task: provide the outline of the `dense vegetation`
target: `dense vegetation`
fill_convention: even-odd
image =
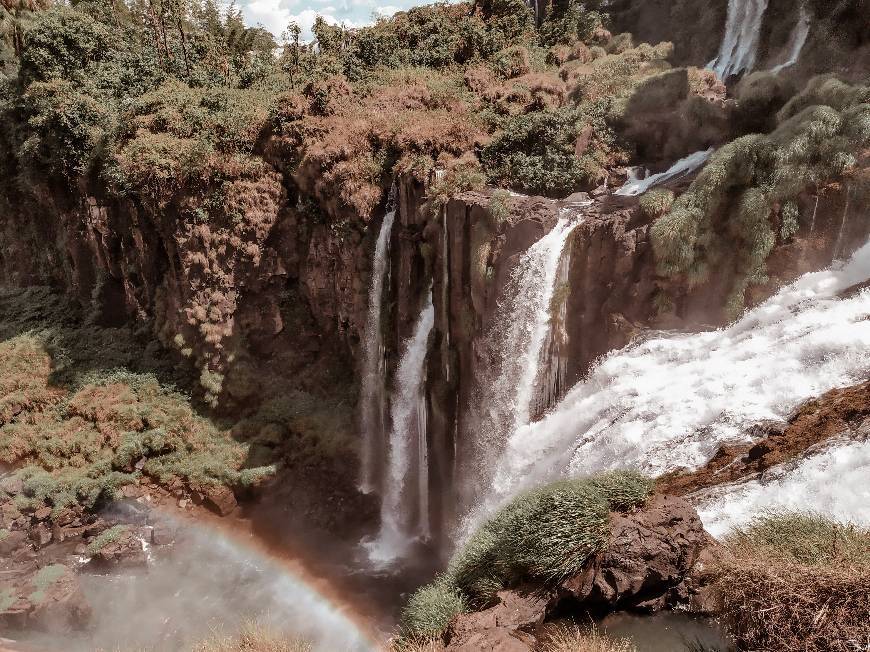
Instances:
[[[64,508],[92,508],[113,497],[118,488],[137,481],[144,474],[167,487],[183,486],[198,490],[214,484],[248,486],[273,472],[269,465],[251,466],[251,444],[236,442],[229,433],[197,413],[188,397],[178,392],[171,383],[177,379],[171,361],[126,328],[105,328],[79,321],[74,304],[44,288],[0,292],[0,462],[18,469],[0,486],[0,497],[5,498],[7,489],[19,510],[31,511],[47,506],[57,513]]]
[[[497,592],[528,578],[548,582],[564,579],[579,572],[594,553],[601,549],[609,532],[610,512],[628,510],[644,503],[652,490],[652,482],[640,474],[621,471],[575,480],[564,481],[542,487],[518,496],[480,527],[453,557],[446,572],[433,583],[420,589],[410,598],[402,617],[403,634],[409,638],[425,638],[440,635],[452,617],[470,608],[483,608],[491,604]]]

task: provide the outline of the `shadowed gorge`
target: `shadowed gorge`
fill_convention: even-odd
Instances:
[[[208,0],[0,0],[0,651],[67,650],[597,652],[855,652],[868,638],[870,429],[870,11],[865,0],[609,0],[482,0],[421,4],[350,27],[319,15],[310,31],[297,21],[318,9],[299,2],[283,34],[246,24],[241,8]]]

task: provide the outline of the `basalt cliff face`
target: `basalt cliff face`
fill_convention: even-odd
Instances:
[[[219,413],[239,418],[282,391],[297,387],[328,392],[330,384],[355,385],[368,308],[372,253],[380,221],[348,220],[342,228],[327,224],[292,203],[291,182],[277,180],[261,222],[240,232],[228,226],[195,227],[173,216],[171,209],[159,214],[139,205],[103,201],[94,193],[77,206],[61,195],[51,203],[55,210],[34,213],[23,207],[5,220],[2,282],[7,285],[52,284],[76,296],[100,324],[117,325],[129,320],[147,323],[163,345],[178,352],[179,360],[220,361],[221,382],[214,388],[202,377],[203,393],[216,392]],[[538,414],[555,404],[601,354],[623,346],[650,329],[695,330],[728,322],[722,307],[736,272],[724,266],[702,287],[659,275],[650,239],[650,223],[633,198],[576,196],[564,201],[518,196],[507,198],[505,214],[493,217],[491,192],[462,194],[436,209],[426,199],[427,185],[408,177],[397,179],[396,220],[389,250],[387,282],[382,303],[385,369],[396,369],[404,341],[410,337],[427,288],[431,286],[435,317],[425,387],[435,536],[464,500],[457,479],[482,393],[478,379],[493,377],[492,331],[502,326],[498,313],[519,257],[551,230],[565,211],[581,216],[562,253],[534,402]],[[844,257],[867,237],[865,220],[849,220],[845,186],[833,184],[814,195],[802,195],[800,206],[804,226],[790,242],[777,244],[769,260],[770,280],[746,295],[754,305],[803,272],[825,267],[835,256]],[[340,481],[350,493],[356,466],[349,461]]]

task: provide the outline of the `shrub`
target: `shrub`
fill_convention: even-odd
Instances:
[[[774,512],[760,516],[746,529],[735,531],[726,541],[726,553],[712,568],[722,605],[722,619],[740,649],[772,649],[841,652],[854,649],[852,641],[866,641],[870,594],[867,581],[870,574],[870,531],[834,522],[822,515],[787,512]]]
[[[669,211],[674,201],[674,193],[667,189],[654,189],[643,194],[639,200],[639,209],[644,216],[649,219],[654,219],[661,216]]]
[[[522,192],[552,196],[567,195],[584,187],[592,181],[589,171],[574,153],[575,142],[577,138],[579,116],[575,109],[566,109],[549,110],[511,117],[503,125],[502,130],[483,151],[482,160],[492,183],[505,185]]]
[[[446,628],[452,618],[457,615],[466,611],[468,607],[461,593],[447,582],[442,580],[425,587],[414,593],[402,611],[400,623],[401,635],[406,638],[414,640],[433,638],[439,636]]]
[[[68,572],[67,566],[59,564],[53,564],[40,569],[31,581],[34,591],[28,596],[28,600],[35,604],[39,604],[43,602],[45,598],[45,592],[50,587]]]
[[[490,198],[488,209],[491,216],[497,222],[502,222],[508,219],[511,213],[511,197],[508,191],[501,190],[496,190]]]

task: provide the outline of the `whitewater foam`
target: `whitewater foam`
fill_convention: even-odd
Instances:
[[[786,417],[800,402],[835,387],[857,383],[870,375],[870,289],[838,298],[838,292],[870,278],[870,242],[854,254],[849,264],[805,275],[725,329],[691,334],[660,334],[604,357],[543,420],[513,429],[499,460],[485,499],[466,522],[474,524],[519,491],[564,476],[576,476],[630,466],[654,476],[684,467],[695,468],[706,462],[722,442],[746,441],[745,428],[762,419]]]
[[[763,478],[716,487],[700,504],[698,511],[707,531],[718,538],[727,533],[733,528],[746,525],[759,514],[769,510],[790,510],[818,512],[836,520],[870,527],[870,482],[870,441],[837,441],[830,444],[825,451],[794,463],[768,470]]]

